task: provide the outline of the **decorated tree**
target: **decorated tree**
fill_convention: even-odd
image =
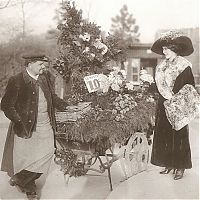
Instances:
[[[129,13],[127,5],[124,5],[120,10],[120,15],[115,16],[117,17],[112,18],[111,33],[117,36],[122,39],[123,43],[124,43],[127,45],[129,45],[139,41],[139,35],[140,37],[139,31],[139,27],[140,26],[136,25],[136,20],[133,16],[133,15]]]
[[[86,20],[82,18],[82,11],[77,9],[74,2],[68,1],[64,1],[61,5],[61,7],[59,11],[60,15],[58,22],[59,23],[57,27],[59,31],[58,42],[60,53],[60,57],[56,60],[54,64],[54,68],[59,72],[66,81],[71,81],[73,95],[72,100],[77,101],[83,100],[82,97],[86,93],[86,89],[85,85],[83,81],[83,77],[90,74],[99,73],[103,73],[105,70],[106,63],[111,60],[119,61],[121,49],[120,51],[118,44],[118,38],[110,35],[106,37],[102,37],[101,31],[99,26]]]

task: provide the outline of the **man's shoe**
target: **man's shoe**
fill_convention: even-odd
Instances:
[[[39,200],[39,197],[36,192],[26,192],[27,199],[30,200]]]
[[[25,193],[23,192],[25,192],[16,182],[12,177],[9,181],[8,181],[11,186],[15,186],[19,192]]]

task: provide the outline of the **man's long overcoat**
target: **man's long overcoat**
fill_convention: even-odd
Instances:
[[[26,70],[24,71],[14,76],[9,79],[5,94],[2,99],[1,104],[1,108],[4,112],[7,117],[11,120],[4,149],[3,157],[2,161],[1,170],[8,172],[8,175],[13,176],[13,154],[14,134],[25,139],[31,138],[33,132],[36,128],[38,108],[38,96],[39,86],[40,86],[47,100],[48,112],[50,122],[55,134],[56,129],[55,108],[62,110],[67,106],[67,103],[55,95],[52,85],[51,77],[50,73],[44,73],[40,75],[37,82],[32,78],[28,74]]]

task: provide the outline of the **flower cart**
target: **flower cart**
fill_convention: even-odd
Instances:
[[[126,79],[126,72],[120,68],[125,60],[126,55],[123,50],[126,48],[122,39],[109,35],[102,34],[100,27],[95,24],[83,19],[81,10],[77,10],[74,2],[68,1],[63,1],[60,9],[61,17],[57,26],[59,34],[58,38],[59,56],[53,61],[53,67],[71,86],[69,91],[65,95],[65,99],[74,106],[69,106],[65,112],[57,112],[57,132],[56,137],[58,149],[56,152],[55,162],[61,166],[61,169],[67,177],[85,175],[89,169],[103,174],[107,169],[110,185],[112,191],[112,185],[110,171],[113,162],[119,159],[126,179],[147,168],[148,156],[148,130],[152,128],[154,115],[155,105],[154,97],[148,92],[148,86],[152,81],[152,77],[148,75],[144,70],[141,74],[142,81],[136,84]],[[99,169],[94,168],[93,164],[98,160],[100,164]],[[102,156],[107,159],[104,163]]]

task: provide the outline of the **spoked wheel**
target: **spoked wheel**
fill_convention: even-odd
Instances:
[[[135,134],[131,136],[127,144],[124,149],[124,153],[122,157],[120,158],[120,162],[122,170],[124,173],[126,178],[128,178],[134,175],[147,169],[147,164],[149,159],[149,155],[148,142],[146,136],[145,137],[144,133],[136,132],[138,133],[133,133]]]

